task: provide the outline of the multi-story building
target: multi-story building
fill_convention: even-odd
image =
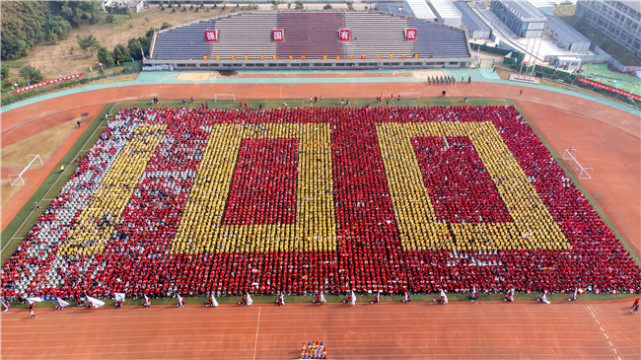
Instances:
[[[609,0],[605,1],[601,0],[578,0],[575,15],[588,23],[636,55],[641,57],[641,2],[638,0]]]
[[[490,7],[491,11],[509,28],[519,37],[526,38],[536,38],[542,36],[545,26],[547,18],[528,2],[512,0],[492,0]]]

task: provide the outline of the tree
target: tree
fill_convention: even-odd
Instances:
[[[173,27],[173,25],[167,22],[164,22],[161,26],[161,30],[162,30]]]
[[[113,51],[113,56],[114,60],[121,64],[126,62],[130,60],[131,59],[129,49],[123,45],[121,44],[117,44],[119,45],[116,45]]]
[[[328,3],[329,4],[326,4],[323,8],[324,10],[328,10],[332,9],[332,5]]]
[[[86,37],[82,39],[78,34],[77,39],[77,41],[79,46],[83,51],[88,50],[93,54],[94,51],[100,47],[100,45],[96,38],[92,35],[91,34]]]
[[[139,38],[133,38],[129,39],[128,44],[129,56],[137,60],[138,60],[142,58],[142,54],[141,52],[142,46],[140,41]]]
[[[97,54],[98,60],[101,63],[106,67],[113,66],[114,62],[113,56],[111,52],[104,47],[99,47]]]
[[[280,2],[279,0],[272,0],[272,3],[271,1],[274,10],[278,10],[278,9]]]
[[[1,41],[1,58],[4,60],[11,60],[19,58],[27,55],[30,47],[26,42],[18,38],[14,37],[6,37],[2,36]]]
[[[59,16],[53,15],[55,16],[47,16],[42,28],[45,34],[45,39],[51,43],[54,44],[60,39],[66,38],[72,28],[71,24],[67,21],[63,19]]]
[[[9,75],[9,69],[4,63],[2,64],[1,65],[0,80],[4,81]]]
[[[298,10],[302,10],[304,9],[304,5],[302,0],[297,0],[295,3],[295,9]]]
[[[32,84],[35,84],[40,82],[44,79],[40,70],[32,66],[28,65],[27,65],[19,69],[19,75],[24,79]]]
[[[352,1],[347,1],[346,3],[349,10],[354,10],[354,2]]]

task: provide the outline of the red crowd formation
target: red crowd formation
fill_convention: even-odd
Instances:
[[[73,177],[46,210],[2,269],[2,297],[10,299],[27,296],[106,297],[118,291],[134,297],[216,293],[221,294],[334,293],[380,291],[384,293],[423,292],[470,292],[474,285],[481,291],[504,292],[513,287],[518,291],[569,291],[578,287],[594,291],[639,291],[641,270],[579,190],[571,182],[514,107],[467,107],[289,108],[273,110],[165,109],[122,109],[92,149],[82,158]],[[379,123],[448,122],[492,122],[570,244],[568,250],[469,250],[406,250],[401,245],[376,127]],[[173,253],[171,246],[215,124],[240,124],[247,126],[263,123],[329,123],[331,131],[332,170],[336,228],[336,251],[280,251],[260,252],[216,251]],[[469,139],[460,137],[426,137],[411,140],[439,220],[452,223],[511,222],[511,218]],[[225,216],[229,224],[292,223],[296,214],[295,188],[296,140],[274,139],[269,141],[243,140]],[[118,154],[140,124],[167,124],[167,129],[119,218],[107,213],[100,222],[115,226],[111,238],[91,240],[105,242],[103,253],[85,253],[81,244],[62,250],[70,230],[82,225],[77,221]],[[275,166],[281,174],[268,174],[259,169]],[[267,212],[263,209],[270,204],[279,204]]]

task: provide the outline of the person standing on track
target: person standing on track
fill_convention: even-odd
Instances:
[[[513,302],[514,300],[514,295],[515,291],[514,287],[513,287],[509,289],[504,300],[504,301],[509,302]]]
[[[476,285],[473,286],[471,301],[474,302],[478,301],[479,292],[478,291],[476,287]]]
[[[405,292],[404,295],[404,300],[401,302],[408,304],[412,303],[411,302],[411,298],[408,292]]]
[[[149,298],[148,298],[146,294],[144,294],[144,301],[143,305],[146,309],[147,308],[151,307],[151,302]]]
[[[632,313],[637,313],[639,309],[639,304],[640,298],[636,298],[632,306]]]
[[[35,304],[36,303],[30,302],[29,304],[30,318],[32,319],[36,319],[36,316],[34,312]]]
[[[177,293],[177,298],[178,302],[177,307],[182,308],[184,307],[184,298],[182,297],[178,294]]]

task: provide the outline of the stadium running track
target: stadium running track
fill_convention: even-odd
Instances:
[[[388,359],[463,358],[582,358],[641,359],[641,323],[637,315],[629,315],[630,301],[554,303],[550,306],[534,303],[505,304],[500,302],[456,303],[440,306],[431,303],[360,305],[353,307],[332,304],[318,308],[307,305],[287,305],[283,308],[261,305],[244,308],[224,305],[215,310],[189,306],[183,309],[168,307],[85,310],[72,308],[61,312],[40,309],[37,320],[30,320],[26,310],[15,310],[2,314],[2,359],[60,358],[71,359],[111,358],[189,358],[286,359],[295,357],[302,342],[324,340],[331,359],[355,359],[361,357]],[[641,247],[639,221],[641,217],[639,177],[641,166],[639,155],[641,125],[637,115],[579,97],[528,87],[520,97],[519,86],[493,83],[473,83],[447,86],[449,97],[513,98],[558,155],[571,144],[578,150],[577,156],[584,166],[594,168],[594,178],[581,182],[639,255]],[[305,98],[312,96],[358,98],[403,93],[418,93],[426,97],[440,96],[441,88],[417,82],[402,83],[244,84],[171,84],[139,85],[89,91],[42,101],[2,113],[2,147],[7,146],[86,113],[95,116],[105,104],[120,101],[145,100],[155,96],[162,99],[211,97],[215,93],[235,94],[236,99]],[[25,203],[81,134],[74,130],[44,166],[28,171],[28,183],[2,210],[2,229]]]

